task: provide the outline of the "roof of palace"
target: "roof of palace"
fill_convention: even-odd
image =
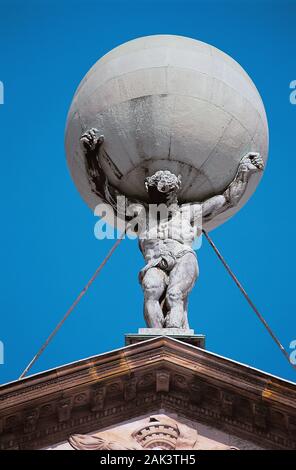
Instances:
[[[158,337],[45,371],[0,387],[0,449],[35,449],[66,440],[72,433],[86,433],[122,422],[160,409],[207,424],[253,442],[265,448],[296,449],[296,384],[191,345],[169,337]]]

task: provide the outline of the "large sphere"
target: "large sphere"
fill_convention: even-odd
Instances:
[[[240,160],[247,152],[256,151],[266,160],[268,151],[268,126],[263,104],[255,85],[240,65],[229,56],[212,46],[199,41],[179,36],[159,35],[140,38],[126,43],[114,49],[103,57],[91,68],[78,87],[68,115],[66,134],[66,151],[71,174],[79,191],[90,207],[94,208],[101,200],[92,192],[86,173],[83,150],[79,140],[82,133],[95,126],[105,137],[102,166],[112,184],[127,196],[147,200],[144,182],[145,177],[161,169],[167,169],[182,176],[181,202],[201,201],[224,190],[234,177]],[[254,191],[260,179],[260,174],[252,176],[246,193],[238,206],[216,217],[206,228],[211,229],[225,221],[243,205]]]

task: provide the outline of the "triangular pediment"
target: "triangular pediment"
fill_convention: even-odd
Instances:
[[[182,420],[187,420],[251,442],[256,446],[267,448],[296,448],[295,436],[296,422],[296,385],[292,383],[168,337],[159,337],[57,368],[2,386],[0,390],[1,426],[0,444],[2,448],[41,448],[65,441],[73,434],[90,434],[144,416],[148,417],[162,410],[164,414],[177,416]]]

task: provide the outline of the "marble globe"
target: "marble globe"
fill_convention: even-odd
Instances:
[[[169,35],[156,35],[136,39],[116,47],[96,62],[80,83],[72,102],[66,123],[66,149],[68,164],[74,181],[80,193],[88,205],[93,209],[101,200],[92,190],[87,176],[84,153],[80,141],[81,134],[91,128],[97,128],[105,139],[100,158],[102,166],[112,185],[128,197],[147,201],[144,179],[159,170],[168,170],[182,177],[182,187],[179,196],[180,202],[199,202],[224,190],[235,176],[240,159],[248,152],[259,152],[266,163],[268,152],[268,126],[264,106],[255,85],[241,66],[229,56],[211,45],[185,37]],[[219,215],[205,226],[209,230],[223,223],[243,206],[255,190],[262,176],[262,172],[251,176],[247,190],[237,206]]]

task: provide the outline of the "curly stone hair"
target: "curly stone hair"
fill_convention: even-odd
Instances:
[[[156,172],[151,176],[145,178],[145,185],[147,192],[150,188],[155,187],[156,189],[159,183],[159,182],[163,182],[165,185],[169,186],[171,190],[176,190],[180,189],[181,185],[181,175],[176,176],[176,175],[172,173],[168,170],[160,170]]]

